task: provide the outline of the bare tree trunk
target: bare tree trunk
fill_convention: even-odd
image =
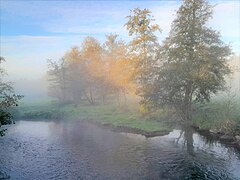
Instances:
[[[120,104],[120,100],[119,93],[117,93],[117,98],[118,106],[122,105]]]
[[[194,143],[193,139],[193,135],[194,131],[193,128],[189,127],[188,125],[184,125],[183,127],[184,131],[184,138],[186,142],[187,150],[190,155],[194,156],[194,148],[193,143]]]
[[[89,103],[89,104],[93,105],[94,104],[94,100],[91,86],[89,89],[89,92],[85,92],[85,97],[86,95],[87,100]]]
[[[192,85],[190,84],[186,87],[184,100],[183,105],[183,110],[185,118],[184,120],[188,123],[190,124],[192,120]]]
[[[90,105],[91,103],[91,101],[88,95],[86,94],[87,101],[88,101]]]
[[[92,90],[92,88],[90,88],[90,99],[92,106],[94,104],[94,100]]]
[[[124,101],[125,106],[127,102],[126,91],[127,90],[123,89]]]

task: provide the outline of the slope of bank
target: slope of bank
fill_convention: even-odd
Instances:
[[[149,137],[160,135],[164,135],[172,130],[172,126],[170,122],[161,120],[157,121],[143,115],[139,112],[137,108],[126,106],[118,106],[113,104],[109,105],[96,105],[92,106],[88,105],[82,105],[76,106],[71,104],[67,105],[62,105],[51,103],[36,103],[34,104],[26,104],[21,106],[16,109],[14,115],[16,120],[19,119],[39,120],[43,119],[48,120],[62,120],[67,121],[78,120],[82,120],[92,122],[113,129],[114,131],[129,132],[143,135]]]
[[[13,111],[15,119],[19,119],[40,120],[44,119],[55,120],[62,120],[66,121],[71,120],[83,120],[97,123],[101,125],[107,126],[119,131],[123,131],[132,132],[149,136],[165,134],[167,132],[171,131],[176,125],[180,123],[178,116],[174,115],[174,111],[166,109],[165,110],[159,109],[158,111],[144,115],[139,110],[139,106],[137,103],[129,102],[128,105],[119,106],[115,103],[104,105],[85,105],[61,104],[55,103],[51,100],[46,101],[36,102],[30,102],[22,104]],[[240,103],[237,101],[233,102],[222,99],[214,100],[210,103],[198,105],[194,107],[193,118],[193,125],[200,130],[212,132],[211,134],[225,135],[234,137],[240,135]]]

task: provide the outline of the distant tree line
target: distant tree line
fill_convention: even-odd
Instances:
[[[90,104],[102,103],[106,103],[107,98],[111,96],[118,98],[123,95],[126,102],[126,94],[132,91],[134,84],[130,81],[133,69],[130,65],[131,60],[129,54],[126,44],[121,40],[119,40],[117,35],[112,34],[107,36],[106,37],[106,41],[102,46],[97,39],[90,37],[86,37],[81,46],[82,47],[73,47],[70,51],[66,52],[63,58],[56,62],[49,60],[48,63],[49,67],[48,72],[48,77],[50,84],[49,90],[50,95],[57,98],[61,102],[72,102],[76,104],[87,102]]]
[[[101,45],[98,40],[92,37],[87,37],[83,42],[80,47],[75,47],[66,53],[62,59],[56,62],[50,60],[48,72],[50,84],[50,95],[58,99],[63,102],[70,102],[79,103],[87,101],[91,104],[94,104],[101,99],[103,104],[110,97],[117,97],[124,96],[126,100],[126,94],[134,92],[141,97],[141,104],[146,111],[153,110],[160,107],[170,107],[175,109],[183,120],[190,122],[192,118],[192,107],[194,103],[209,101],[212,94],[224,89],[225,79],[223,78],[231,72],[227,64],[227,60],[231,54],[231,50],[220,38],[220,34],[216,31],[208,27],[206,23],[211,17],[213,13],[213,8],[206,0],[184,0],[176,14],[176,18],[172,23],[171,30],[167,38],[160,44],[158,40],[157,32],[161,32],[159,25],[155,24],[150,10],[137,8],[132,10],[127,18],[127,22],[125,25],[132,39],[128,44],[118,39],[118,36],[113,34],[106,36],[106,42]]]

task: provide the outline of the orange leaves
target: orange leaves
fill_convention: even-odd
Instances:
[[[132,65],[130,57],[127,47],[122,40],[117,40],[117,35],[112,34],[107,36],[106,35],[107,40],[102,46],[98,40],[92,37],[87,37],[83,42],[80,47],[73,47],[70,51],[66,52],[64,57],[68,65],[69,74],[73,74],[71,76],[73,79],[81,75],[83,79],[87,80],[87,84],[85,83],[86,86],[97,87],[103,88],[99,90],[99,92],[108,91],[104,93],[118,93],[124,90],[126,92],[134,87],[132,80],[131,82],[132,72]]]
[[[105,44],[105,51],[106,49],[105,56],[105,63],[107,64],[108,80],[112,86],[117,91],[122,91],[122,90],[130,92],[133,88],[133,84],[134,84],[131,79],[133,71],[132,70],[132,63],[131,56],[128,52],[128,48],[123,41],[119,40],[117,40],[117,36],[115,35],[107,35],[107,40]]]

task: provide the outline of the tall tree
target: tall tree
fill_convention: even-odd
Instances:
[[[225,81],[224,78],[230,71],[226,63],[228,58],[231,53],[230,48],[221,41],[219,33],[206,26],[207,21],[211,18],[213,11],[213,7],[209,3],[204,0],[183,0],[183,3],[177,12],[177,18],[173,21],[169,37],[167,37],[163,44],[161,51],[161,66],[156,74],[154,86],[148,93],[145,103],[155,105],[169,105],[175,107],[181,114],[182,119],[190,122],[192,118],[192,106],[193,102],[200,102],[209,101],[212,94],[224,88]]]
[[[17,106],[18,100],[22,98],[22,96],[14,94],[14,89],[11,83],[7,82],[4,82],[3,79],[4,75],[6,75],[6,74],[5,70],[1,67],[2,62],[6,60],[2,57],[0,57],[0,136],[3,136],[5,133],[6,129],[4,128],[2,128],[2,126],[13,123],[12,118],[13,118],[10,112],[8,112],[8,108],[12,107],[13,106]]]
[[[104,68],[102,58],[103,49],[99,41],[96,39],[92,37],[87,37],[83,42],[81,48],[81,53],[88,76],[86,78],[86,90],[85,94],[90,104],[94,104],[97,96],[98,96],[98,91],[99,93],[102,88],[103,83],[104,75]]]
[[[65,103],[68,99],[67,88],[68,84],[67,75],[67,69],[66,62],[64,58],[63,58],[56,62],[51,60],[48,60],[48,73],[47,71],[48,77],[48,81],[50,82],[49,91],[49,95],[50,95],[56,98],[60,101]]]
[[[84,100],[85,93],[86,81],[87,73],[83,59],[81,55],[81,53],[78,47],[74,47],[70,49],[72,50],[66,52],[64,56],[64,58],[66,61],[66,65],[68,77],[68,86],[69,100],[77,105],[77,104],[82,103],[80,102]]]
[[[111,34],[106,36],[106,41],[104,45],[105,53],[104,59],[105,61],[106,79],[108,82],[109,86],[108,86],[112,91],[112,93],[116,94],[118,99],[119,105],[120,103],[120,95],[122,94],[124,98],[124,102],[126,103],[127,97],[126,99],[126,94],[130,92],[134,89],[134,84],[131,80],[132,74],[132,68],[130,56],[127,49],[127,45],[122,40],[118,40],[118,35],[114,34]]]
[[[80,47],[81,48],[75,47],[71,48],[71,50],[65,53],[64,57],[60,60],[55,62],[51,61],[48,62],[49,66],[48,74],[50,85],[49,89],[50,91],[50,95],[54,97],[63,102],[73,103],[78,104],[82,101],[87,100],[90,104],[94,104],[96,100],[102,98],[103,100],[108,89],[108,83],[106,78],[105,65],[106,64],[103,59],[103,49],[101,45],[98,40],[92,37],[85,38]]]
[[[131,10],[131,14],[127,17],[128,21],[125,25],[129,32],[129,36],[133,36],[133,40],[130,43],[130,47],[131,51],[134,56],[132,59],[134,63],[134,70],[135,68],[134,77],[137,81],[138,87],[138,94],[144,98],[148,87],[152,84],[152,73],[156,63],[157,52],[159,47],[157,37],[155,33],[161,30],[157,24],[151,24],[154,20],[151,14],[151,11],[147,9],[142,9],[136,8]]]

